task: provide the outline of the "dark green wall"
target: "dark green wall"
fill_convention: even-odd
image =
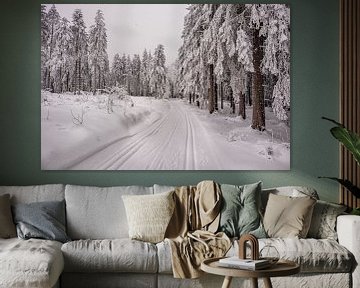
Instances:
[[[0,185],[22,185],[48,183],[66,183],[103,186],[141,184],[150,186],[154,183],[177,185],[195,183],[204,179],[214,179],[222,183],[247,183],[261,179],[266,187],[284,185],[306,185],[315,187],[323,200],[338,201],[338,186],[330,181],[316,178],[320,175],[338,176],[338,147],[328,131],[331,125],[320,119],[322,115],[338,119],[338,65],[339,59],[338,38],[338,0],[307,0],[285,1],[291,5],[291,105],[292,109],[291,130],[291,171],[286,172],[218,171],[177,171],[173,172],[155,171],[146,172],[142,171],[131,172],[113,171],[92,172],[88,171],[75,172],[69,171],[40,171],[40,46],[39,42],[40,30],[40,4],[46,2],[37,0],[6,0],[1,2],[0,33]],[[64,3],[98,3],[103,1],[73,1],[69,0]],[[118,1],[107,1],[103,3],[122,3]],[[258,3],[272,3],[275,1],[259,1]],[[158,1],[155,3],[168,3],[171,1]]]

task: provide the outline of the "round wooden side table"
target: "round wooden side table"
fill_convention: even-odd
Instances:
[[[233,268],[224,267],[220,266],[218,260],[222,258],[211,258],[203,261],[201,265],[201,270],[208,273],[212,274],[221,275],[225,277],[222,288],[229,288],[233,277],[250,278],[252,279],[253,287],[258,288],[258,278],[263,278],[264,282],[266,288],[272,288],[270,277],[274,277],[287,276],[299,273],[300,271],[300,266],[294,262],[286,260],[280,260],[275,264],[268,268],[259,270],[249,270]]]

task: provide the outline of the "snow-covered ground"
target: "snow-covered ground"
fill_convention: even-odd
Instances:
[[[290,128],[283,123],[278,121],[268,109],[266,113],[266,123],[267,131],[261,132],[251,129],[251,109],[247,110],[248,118],[245,120],[227,113],[228,108],[210,115],[207,111],[189,104],[186,100],[174,99],[157,99],[146,97],[129,97],[124,100],[114,99],[113,112],[109,113],[106,95],[89,95],[55,94],[43,91],[41,109],[41,160],[42,170],[62,170],[66,169],[81,170],[285,170],[290,169]]]

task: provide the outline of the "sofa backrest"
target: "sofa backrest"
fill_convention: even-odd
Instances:
[[[177,187],[175,186],[171,186],[155,184],[153,186],[154,194],[156,194],[168,192],[173,190]]]
[[[22,186],[0,186],[0,195],[10,194],[11,198],[10,199],[12,204],[23,203],[27,203],[47,201],[59,201],[64,200],[65,195],[64,190],[65,186],[61,184],[48,184],[46,185]]]
[[[65,190],[66,209],[67,221],[67,233],[71,239],[105,239],[128,238],[128,227],[125,209],[122,198],[123,195],[136,195],[153,194],[153,187],[135,186],[101,187],[66,185]]]
[[[263,189],[261,195],[261,208],[264,212],[266,207],[269,196],[269,194],[273,194],[285,196],[298,197],[302,197],[309,196],[314,198],[318,200],[320,198],[319,197],[315,189],[309,187],[299,186],[286,186],[282,187],[277,187],[273,188]]]

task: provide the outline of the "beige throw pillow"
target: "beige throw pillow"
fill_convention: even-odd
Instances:
[[[301,238],[306,238],[310,225],[313,210],[316,200],[310,197],[292,197],[270,194],[269,199],[267,204],[263,221],[264,227],[269,237],[288,238],[298,237]]]
[[[126,212],[129,229],[129,238],[154,243],[161,242],[164,238],[165,232],[174,210],[175,204],[173,196],[173,191],[164,193],[151,195],[126,195],[122,196]]]
[[[10,198],[9,194],[5,194],[5,195],[0,196],[0,238],[12,238],[17,236],[16,231],[15,224],[14,224],[12,215],[11,210]]]

